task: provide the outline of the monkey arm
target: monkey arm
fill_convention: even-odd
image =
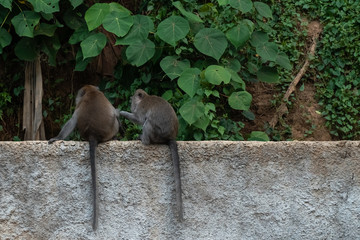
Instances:
[[[144,121],[143,121],[136,116],[135,114],[124,111],[120,111],[119,114],[124,117],[131,121],[132,122],[139,125],[142,125]]]
[[[69,121],[64,125],[59,134],[55,137],[50,139],[48,142],[50,144],[58,140],[62,140],[69,136],[76,126],[78,117],[78,110],[75,110],[74,114],[73,115]]]

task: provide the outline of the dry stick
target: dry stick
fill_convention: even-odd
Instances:
[[[313,42],[308,55],[309,56],[306,60],[303,66],[300,70],[297,75],[290,84],[282,100],[282,103],[277,110],[275,114],[269,123],[270,127],[274,128],[278,122],[278,121],[288,110],[286,103],[288,99],[291,94],[295,90],[296,86],[303,76],[307,70],[310,62],[310,58],[311,58],[315,55],[315,51],[319,34],[315,34],[312,38],[312,42]]]

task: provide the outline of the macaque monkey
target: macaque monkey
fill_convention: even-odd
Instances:
[[[180,172],[179,160],[177,144],[175,140],[178,132],[178,119],[172,107],[167,101],[160,97],[152,95],[149,95],[143,90],[139,88],[131,98],[131,113],[124,111],[120,111],[120,115],[128,119],[134,123],[142,126],[142,133],[140,137],[141,140],[144,145],[153,144],[168,144],[170,148],[173,163],[174,173],[176,192],[176,196],[178,215],[180,221],[183,221],[183,208],[182,204]]]
[[[56,137],[50,139],[47,143],[51,144],[55,141],[64,139],[77,127],[80,133],[81,137],[88,141],[90,146],[90,156],[92,180],[93,196],[93,230],[97,230],[98,220],[98,208],[97,185],[96,156],[96,148],[99,143],[110,140],[115,137],[119,129],[119,123],[118,118],[119,114],[119,110],[115,109],[103,94],[97,87],[90,85],[86,85],[78,91],[76,99],[76,108],[71,118],[64,126]]]

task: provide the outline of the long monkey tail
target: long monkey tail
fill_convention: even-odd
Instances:
[[[170,150],[173,163],[174,175],[176,191],[176,196],[178,215],[179,221],[183,221],[183,212],[182,193],[181,185],[180,168],[180,163],[179,159],[177,143],[176,140],[170,140],[169,143]]]
[[[90,137],[89,141],[90,147],[90,155],[91,171],[92,179],[93,199],[93,224],[92,226],[94,231],[96,231],[98,224],[98,201],[97,196],[98,198],[97,187],[97,179],[96,160],[96,148],[98,144],[97,140],[95,138],[91,137]]]

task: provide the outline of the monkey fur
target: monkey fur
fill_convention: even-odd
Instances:
[[[172,107],[167,101],[160,97],[152,95],[149,95],[143,90],[139,88],[131,98],[131,113],[124,111],[120,111],[120,115],[128,119],[134,123],[142,126],[142,133],[140,137],[141,140],[144,145],[153,144],[168,144],[170,149],[173,163],[174,175],[176,191],[176,196],[178,215],[179,220],[183,222],[183,209],[180,173],[180,168],[177,144],[175,139],[178,133],[178,120],[175,112]]]
[[[119,130],[119,126],[120,124],[118,120],[119,114],[119,110],[115,109],[101,91],[96,87],[92,85],[86,85],[78,91],[76,99],[76,108],[71,118],[64,126],[56,137],[50,139],[48,142],[50,144],[58,140],[63,140],[77,127],[80,133],[81,137],[88,141],[90,146],[90,157],[93,194],[93,225],[92,225],[94,232],[97,228],[98,224],[98,206],[97,181],[96,158],[96,148],[98,144],[112,139],[116,135]]]

